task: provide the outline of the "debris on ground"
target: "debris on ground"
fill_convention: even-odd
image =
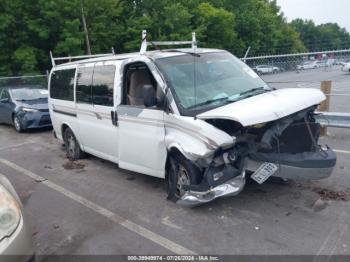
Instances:
[[[45,165],[44,168],[49,169],[53,169],[51,166]]]
[[[85,166],[85,164],[79,161],[68,161],[62,165],[63,168],[67,170],[79,169],[83,169]]]
[[[345,189],[347,190],[343,190],[337,191],[319,187],[314,187],[316,188],[312,188],[312,191],[320,195],[320,196],[322,200],[330,200],[345,201],[349,201],[350,199],[350,188]]]
[[[43,178],[39,179],[35,179],[35,182],[40,183],[47,180],[46,178]]]
[[[297,187],[311,190],[313,192],[317,193],[320,197],[320,199],[325,201],[329,200],[342,201],[350,201],[350,188],[347,188],[343,190],[335,190],[329,189],[322,187],[310,184],[309,185],[305,185],[297,183],[296,185]]]
[[[318,212],[326,208],[329,204],[327,201],[323,200],[320,198],[316,200],[312,206],[313,210],[317,212]]]

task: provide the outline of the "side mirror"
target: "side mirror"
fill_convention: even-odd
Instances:
[[[145,107],[152,107],[157,105],[156,93],[155,88],[151,85],[144,85],[142,89],[143,89],[143,95],[144,103]]]
[[[10,99],[9,101],[9,98],[2,98],[4,99],[0,99],[0,102],[3,103],[9,103]]]

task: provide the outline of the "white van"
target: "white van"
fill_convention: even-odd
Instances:
[[[168,197],[180,204],[191,206],[211,201],[217,197],[237,195],[243,188],[248,175],[261,184],[271,176],[287,179],[300,179],[309,180],[326,178],[331,174],[336,162],[336,154],[330,149],[317,145],[320,127],[315,121],[314,112],[317,105],[326,98],[321,91],[307,88],[273,90],[249,67],[227,51],[197,48],[195,38],[188,42],[159,42],[150,44],[192,44],[192,48],[146,51],[147,42],[144,34],[140,53],[120,55],[103,55],[92,58],[56,65],[55,62],[66,58],[51,58],[54,65],[50,73],[49,90],[49,108],[56,137],[64,142],[68,157],[73,160],[81,158],[85,152],[116,163],[121,168],[166,179]]]

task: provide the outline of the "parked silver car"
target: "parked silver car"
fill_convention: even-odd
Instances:
[[[18,196],[13,187],[7,178],[0,174],[0,262],[4,261],[9,262],[14,261],[18,262],[25,261],[34,261],[34,251],[31,236],[31,231],[23,214],[23,207]]]

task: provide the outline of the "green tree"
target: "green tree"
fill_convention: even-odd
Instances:
[[[291,22],[291,26],[300,34],[300,37],[306,47],[310,51],[315,51],[330,50],[348,48],[350,41],[350,36],[348,32],[343,28],[341,28],[338,24],[332,23],[323,24],[319,25],[315,25],[313,21],[309,20],[296,19]]]

